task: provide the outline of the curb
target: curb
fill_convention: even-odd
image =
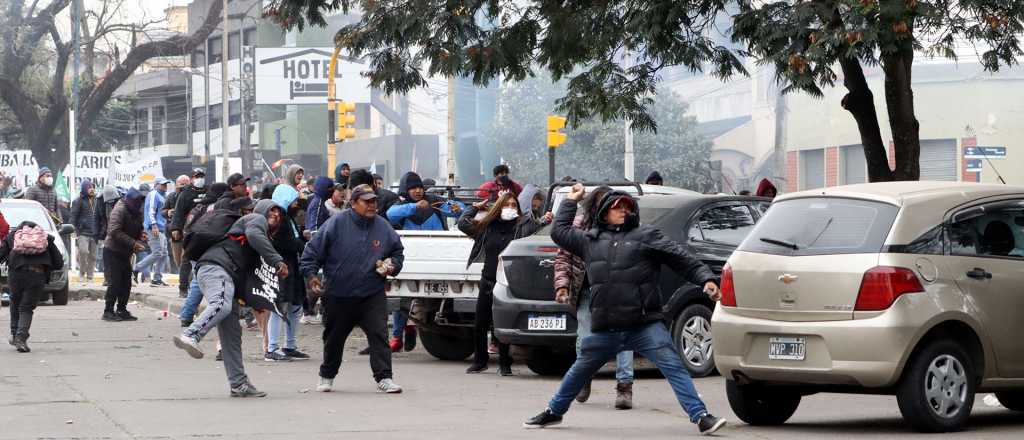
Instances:
[[[138,303],[150,308],[160,311],[167,310],[170,314],[179,315],[185,299],[170,296],[140,292],[132,292],[130,298]],[[106,291],[102,289],[90,288],[83,288],[69,291],[69,300],[76,301],[80,301],[101,300],[105,298]]]

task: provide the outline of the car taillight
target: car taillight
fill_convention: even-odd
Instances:
[[[556,253],[561,249],[557,246],[539,246],[535,248],[535,251],[541,253]]]
[[[496,281],[497,284],[508,286],[508,282],[507,277],[505,273],[505,266],[503,258],[499,257],[497,266]]]
[[[909,293],[924,292],[925,290],[914,272],[908,268],[879,266],[869,270],[864,274],[855,306],[855,311],[878,311],[888,309],[896,300],[899,296]]]
[[[721,284],[720,288],[721,292],[721,299],[720,301],[722,306],[737,307],[732,269],[728,263],[723,268],[721,276]]]

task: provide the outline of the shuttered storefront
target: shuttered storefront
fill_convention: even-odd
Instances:
[[[863,146],[859,145],[845,146],[841,148],[841,152],[843,167],[843,173],[841,177],[841,184],[851,184],[866,183],[867,179],[866,160]]]
[[[954,139],[941,139],[937,140],[921,140],[920,169],[920,180],[925,181],[957,181],[957,141]]]
[[[823,148],[815,150],[807,150],[801,151],[801,175],[802,189],[813,189],[820,188],[825,186],[825,157]]]

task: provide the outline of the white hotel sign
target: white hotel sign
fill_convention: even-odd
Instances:
[[[332,48],[309,48],[297,47],[293,48],[256,48],[255,79],[256,104],[327,104],[327,84]],[[370,91],[369,80],[361,75],[366,66],[364,61],[339,56],[336,75],[337,98],[351,102],[370,103]]]

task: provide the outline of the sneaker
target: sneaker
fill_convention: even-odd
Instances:
[[[289,362],[293,360],[290,357],[286,355],[279,350],[265,353],[264,360],[268,362]]]
[[[477,374],[487,370],[488,366],[485,364],[474,364],[467,368],[466,373],[467,374]]]
[[[704,435],[710,435],[726,425],[727,421],[723,418],[718,418],[708,413],[702,416],[701,416],[697,424],[701,434]]]
[[[122,310],[115,313],[121,318],[121,321],[136,321],[139,319],[138,318],[134,316],[129,312],[126,310]]]
[[[254,397],[265,397],[267,394],[264,392],[258,390],[255,386],[248,382],[247,382],[238,387],[232,387],[230,393],[231,397],[245,398]]]
[[[102,316],[102,320],[104,321],[113,322],[118,322],[122,321],[122,320],[121,316],[111,311],[105,311]]]
[[[10,304],[10,297],[9,293],[4,293],[0,294],[0,303],[4,306],[6,306]]]
[[[389,346],[393,354],[402,351],[404,343],[402,338],[396,337],[392,337],[389,342]]]
[[[188,320],[182,320],[181,323],[181,327],[183,328],[187,328],[191,326],[192,325],[194,321],[190,319]]]
[[[591,394],[592,389],[591,388],[592,382],[588,381],[583,388],[576,397],[576,401],[580,403],[584,403],[588,401]]]
[[[196,359],[201,359],[204,355],[199,346],[199,341],[192,337],[183,334],[174,337],[173,342],[176,347],[185,351],[192,357]]]
[[[312,323],[312,316],[310,315],[303,315],[300,319],[300,323],[304,325],[311,325]]]
[[[378,382],[377,389],[378,393],[397,394],[402,392],[402,388],[391,379],[389,378],[385,378]]]
[[[283,353],[290,358],[297,360],[306,360],[310,359],[310,356],[296,349],[286,349],[288,348],[282,350]]]
[[[488,353],[489,355],[493,355],[498,354],[499,350],[497,345],[495,342],[491,341],[488,346]]]
[[[9,345],[14,346],[15,346],[15,337],[13,336],[11,336],[8,341]]]
[[[18,353],[27,353],[31,351],[27,344],[26,340],[19,338],[15,338],[14,345]]]
[[[498,375],[506,377],[513,376],[512,366],[508,365],[500,365],[498,371]]]
[[[409,352],[415,350],[417,342],[417,332],[415,326],[409,325],[405,327],[404,336],[404,351]]]
[[[333,385],[334,379],[325,378],[320,376],[319,382],[316,388],[316,392],[331,392],[333,389]]]
[[[215,357],[215,361],[220,362],[224,361],[223,360],[222,350],[218,350],[217,354]]]
[[[247,320],[246,325],[247,330],[252,331],[256,331],[260,330],[259,325],[256,321],[248,321]]]
[[[137,286],[139,282],[139,272],[135,271],[133,271],[132,280],[133,286]]]
[[[358,355],[365,356],[369,355],[370,353],[370,347],[367,347],[359,351]]]
[[[549,409],[545,409],[543,412],[528,420],[522,426],[527,429],[531,429],[544,428],[561,424],[564,417],[551,413]]]
[[[170,286],[161,280],[155,280],[150,283],[151,288],[152,287],[167,287]]]
[[[311,324],[316,325],[321,325],[323,322],[322,315],[317,315],[311,318]]]

